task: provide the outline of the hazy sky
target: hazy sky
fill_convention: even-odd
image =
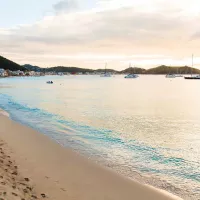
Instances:
[[[176,65],[191,65],[191,56],[193,52],[195,57],[194,62],[195,67],[200,66],[200,0],[39,0],[0,0],[0,54],[13,60],[21,64],[27,63],[44,67],[48,67],[58,65],[97,68],[104,67],[104,63],[107,62],[109,68],[122,69],[127,68],[130,62],[135,66],[147,68],[161,64]]]

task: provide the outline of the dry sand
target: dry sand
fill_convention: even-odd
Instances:
[[[65,200],[164,200],[181,199],[168,193],[149,186],[143,185],[123,177],[108,169],[102,167],[66,148],[64,148],[44,135],[11,120],[7,116],[0,115],[0,144],[2,149],[0,149],[0,199],[11,200],[19,199],[20,200],[25,199],[29,200],[37,198],[40,199]]]

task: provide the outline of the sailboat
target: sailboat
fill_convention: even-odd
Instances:
[[[191,76],[189,77],[183,77],[186,79],[194,79],[192,80],[196,79],[200,79],[200,74],[195,76],[192,75],[192,69],[191,70]],[[193,54],[192,56],[192,67],[193,69]]]
[[[105,72],[100,76],[103,77],[111,77],[111,74],[106,71],[107,63],[105,65]]]
[[[179,72],[179,68],[177,68],[177,74],[174,76],[178,77],[182,77],[184,76],[180,73]]]
[[[131,73],[125,76],[124,78],[129,78],[127,79],[133,78],[131,79],[136,78],[140,77],[136,74],[135,73],[135,66],[134,69],[134,73]],[[131,64],[129,64],[129,68],[131,69]]]
[[[170,73],[165,76],[167,78],[176,78],[175,74]]]
[[[174,74],[168,74],[164,77],[169,78],[176,78],[176,75]]]

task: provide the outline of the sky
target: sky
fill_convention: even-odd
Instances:
[[[95,69],[100,68],[104,68],[105,63],[108,63],[108,68],[119,70],[127,68],[130,62],[133,66],[147,68],[154,67],[162,64],[174,66],[187,65],[191,66],[192,60],[192,54],[194,54],[194,67],[200,68],[200,0],[86,0],[5,0],[0,0],[0,54],[20,64],[30,64],[42,67],[63,66],[71,66],[91,68]]]

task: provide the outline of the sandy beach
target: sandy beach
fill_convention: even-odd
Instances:
[[[102,167],[70,150],[71,149],[64,148],[44,135],[28,127],[26,127],[11,120],[6,116],[0,114],[0,143],[1,147],[0,152],[0,179],[0,199],[37,199],[68,200],[120,200],[124,199],[129,200],[165,200],[182,199],[168,193],[146,185],[142,185],[138,183],[123,177],[108,169]]]

